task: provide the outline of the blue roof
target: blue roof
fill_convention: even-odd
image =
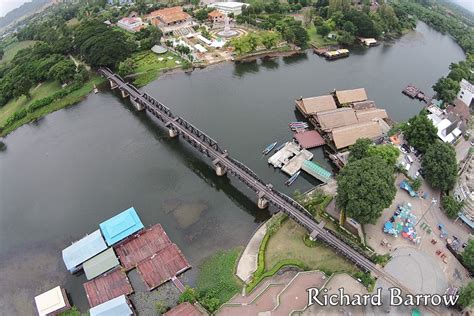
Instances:
[[[144,227],[135,210],[133,206],[117,215],[104,222],[99,225],[103,235],[108,245],[110,246],[116,243],[140,230]]]
[[[129,316],[133,314],[133,313],[126,299],[125,294],[105,302],[92,308],[91,308],[89,312],[90,316]]]
[[[70,272],[74,272],[75,268],[80,265],[87,260],[108,248],[101,234],[100,230],[97,230],[92,233],[88,235],[76,242],[71,245],[62,251],[63,260],[67,268]]]

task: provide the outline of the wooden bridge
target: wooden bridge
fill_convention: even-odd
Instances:
[[[179,136],[201,153],[211,159],[217,175],[222,176],[227,173],[236,177],[245,184],[257,195],[259,208],[264,209],[270,204],[287,214],[291,218],[309,231],[311,238],[319,239],[350,260],[364,271],[371,272],[377,277],[381,277],[409,293],[410,292],[392,276],[371,261],[366,254],[358,251],[325,228],[323,223],[316,222],[314,218],[305,208],[288,196],[274,189],[272,185],[265,182],[247,166],[235,159],[214,140],[206,134],[183,118],[173,114],[169,108],[146,93],[142,93],[135,87],[107,68],[100,68],[99,72],[109,80],[112,89],[118,88],[124,98],[129,97],[133,105],[139,110],[146,110],[160,121],[168,130],[170,137],[175,137]]]

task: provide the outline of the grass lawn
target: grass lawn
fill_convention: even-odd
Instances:
[[[199,268],[199,272],[197,282],[197,289],[199,293],[202,293],[210,291],[215,291],[215,295],[219,300],[221,304],[225,303],[236,294],[240,292],[242,286],[234,274],[234,269],[238,258],[241,251],[240,247],[229,250],[218,252],[204,261],[202,265]]]
[[[79,89],[74,91],[68,95],[61,99],[57,100],[46,106],[32,113],[28,113],[27,116],[4,129],[0,134],[0,136],[4,136],[11,132],[17,128],[33,120],[37,119],[57,110],[79,102],[84,98],[93,90],[94,84],[98,85],[102,83],[105,79],[97,75],[93,75],[88,82],[87,82]]]
[[[340,256],[331,249],[324,245],[318,242],[316,246],[311,248],[305,245],[302,238],[307,234],[306,230],[289,218],[283,224],[277,232],[271,236],[268,242],[265,255],[265,270],[269,270],[279,262],[286,259],[295,259],[301,261],[311,270],[320,270],[326,273],[345,272],[352,274],[359,271],[351,262]]]
[[[312,23],[308,29],[307,27],[307,31],[308,33],[310,38],[309,43],[312,43],[319,47],[329,46],[332,45],[336,45],[338,44],[336,40],[333,40],[322,36],[318,34],[317,35],[316,28]]]
[[[8,62],[13,59],[13,58],[19,50],[26,48],[33,45],[37,41],[22,41],[18,42],[15,42],[5,48],[3,57],[0,61],[0,65],[1,64]]]
[[[145,51],[134,54],[132,57],[136,65],[135,72],[136,74],[134,82],[137,86],[143,86],[156,79],[162,71],[170,69],[182,67],[182,66],[185,61],[178,56],[170,52],[164,54],[158,55],[150,51]],[[179,64],[175,63],[179,60]],[[164,58],[161,60],[159,59]]]
[[[27,99],[26,96],[22,96],[16,99],[10,101],[2,107],[0,107],[0,126],[3,126],[8,118],[15,112],[23,108],[27,107],[30,103],[34,101],[48,96],[61,89],[60,83],[56,82],[47,82],[40,85],[30,90],[31,99]]]

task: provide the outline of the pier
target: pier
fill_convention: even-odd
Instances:
[[[412,99],[417,99],[426,103],[429,103],[430,98],[422,91],[413,85],[409,85],[401,92]]]

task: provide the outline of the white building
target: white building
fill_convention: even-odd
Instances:
[[[147,24],[143,22],[141,18],[137,17],[127,17],[123,18],[117,22],[117,26],[130,32],[137,32],[139,31],[147,26]]]
[[[459,120],[451,119],[447,118],[443,118],[435,114],[428,114],[428,118],[432,121],[433,125],[437,128],[438,132],[437,133],[438,137],[445,143],[454,143],[462,133],[458,126],[460,122]]]
[[[462,79],[460,83],[460,90],[458,93],[457,98],[464,102],[467,106],[471,106],[472,101],[474,96],[474,85],[473,85],[468,81],[464,79]]]
[[[229,2],[217,2],[213,3],[208,6],[209,8],[213,8],[224,14],[228,15],[232,13],[235,16],[240,15],[242,12],[242,8],[250,5],[245,3],[239,2],[235,2],[231,1]]]

